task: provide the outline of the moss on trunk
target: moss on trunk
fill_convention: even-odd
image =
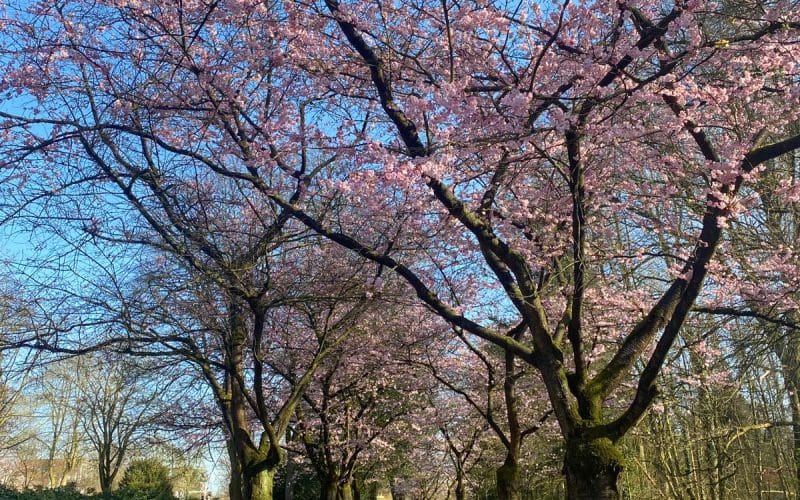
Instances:
[[[592,439],[574,438],[567,442],[565,462],[567,500],[617,500],[622,498],[617,484],[619,475],[623,468],[623,455],[609,438],[596,438]]]
[[[266,470],[258,473],[254,476],[244,478],[244,495],[245,500],[273,500],[273,491],[275,470]]]
[[[353,500],[354,497],[352,484],[349,482],[343,482],[337,478],[325,480],[321,494],[322,500]]]

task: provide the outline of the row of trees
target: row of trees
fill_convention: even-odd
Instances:
[[[563,495],[561,447],[551,412],[542,399],[522,404],[518,395],[534,391],[540,382],[519,364],[509,371],[504,352],[485,344],[449,341],[446,335],[426,340],[426,348],[405,346],[407,355],[392,359],[398,346],[368,344],[369,335],[317,373],[296,410],[281,446],[287,456],[276,472],[272,492],[279,498],[370,498],[382,489],[402,498],[499,498],[510,483],[521,498],[557,498]],[[788,333],[769,324],[725,319],[685,332],[663,378],[661,394],[653,410],[622,444],[628,460],[620,482],[632,498],[654,498],[665,492],[672,498],[770,498],[776,494],[791,495],[796,491],[794,420],[784,361],[765,342],[782,342]],[[192,370],[177,378],[174,366],[133,367],[108,358],[101,360],[80,357],[46,364],[46,371],[9,378],[4,390],[17,394],[14,403],[4,415],[4,483],[21,487],[61,487],[72,482],[112,492],[131,458],[155,455],[170,466],[172,479],[186,475],[183,485],[175,483],[175,492],[200,491],[201,477],[187,477],[205,462],[198,456],[218,441],[222,424],[207,390],[190,382]],[[728,344],[717,348],[707,343],[712,331]],[[111,373],[89,369],[118,366]]]
[[[14,397],[1,413],[6,424],[3,430],[3,470],[0,481],[8,486],[24,489],[35,488],[61,488],[71,484],[84,490],[90,489],[108,493],[115,487],[131,459],[140,456],[159,456],[170,459],[173,477],[180,483],[183,476],[194,475],[199,464],[192,464],[185,450],[174,448],[180,444],[187,446],[167,409],[191,386],[175,389],[184,380],[168,380],[176,373],[157,366],[137,366],[93,356],[47,362],[40,367],[18,364],[4,366],[7,378],[2,388]],[[198,477],[192,477],[193,483],[202,484]],[[15,368],[24,371],[13,376]],[[178,455],[186,459],[175,460]]]
[[[625,473],[642,472],[630,484],[645,488],[664,484],[660,478],[695,471],[697,480],[669,482],[676,496],[683,487],[721,498],[735,487],[764,491],[766,467],[787,468],[784,429],[800,437],[800,405],[796,404],[796,231],[798,120],[798,4],[788,1],[727,4],[695,1],[561,3],[264,1],[61,1],[2,3],[0,93],[0,163],[16,299],[9,306],[6,349],[74,356],[100,350],[141,360],[173,360],[183,376],[202,381],[210,397],[185,408],[186,425],[214,422],[227,443],[231,499],[269,499],[288,451],[307,457],[328,498],[351,498],[360,471],[413,485],[420,497],[449,489],[461,497],[482,459],[494,464],[497,496],[515,500],[537,478],[533,463],[563,477],[567,498],[618,498]],[[760,480],[733,480],[738,462],[729,460],[756,432],[770,432],[772,448],[758,447]],[[653,454],[635,445],[644,422],[668,442]],[[677,404],[685,397],[714,411],[696,421]],[[769,390],[760,359],[781,368]],[[677,418],[666,421],[646,412],[658,403]],[[719,393],[739,413],[719,414]],[[770,340],[760,352],[754,333]],[[409,473],[428,461],[427,475]],[[486,440],[499,445],[494,459]]]
[[[126,469],[116,493],[103,493],[103,498],[110,500],[171,500],[175,498],[172,482],[176,480],[170,477],[170,470],[158,461],[153,459],[142,459],[131,462]],[[0,495],[7,500],[83,500],[89,498],[98,498],[94,495],[83,495],[74,484],[64,486],[52,487],[48,489],[30,489],[19,491],[0,484]]]
[[[780,341],[782,335],[773,330],[745,325],[732,330],[740,337],[727,362],[708,355],[697,339],[688,338],[673,363],[657,414],[647,420],[628,447],[635,452],[626,477],[629,489],[646,498],[668,483],[675,497],[693,494],[700,497],[722,484],[746,499],[770,490],[789,491],[793,489],[790,409],[783,401],[787,394],[781,384],[780,358],[760,346],[765,338]],[[383,435],[372,455],[349,463],[346,471],[357,485],[359,479],[384,480],[398,473],[397,492],[407,488],[414,493],[429,480],[433,493],[494,492],[493,469],[503,463],[503,454],[508,455],[506,432],[514,432],[504,420],[507,377],[496,372],[504,366],[501,354],[494,350],[480,356],[451,344],[452,356],[432,356],[445,363],[414,364],[425,369],[404,390],[392,389],[382,401],[370,398],[375,378],[352,381],[340,398],[355,397],[336,419],[333,409],[322,414],[320,433],[351,433],[358,427],[370,437],[386,423],[396,425],[394,433]],[[15,404],[8,422],[29,423],[33,430],[24,434],[42,445],[37,447],[11,446],[17,456],[46,457],[48,465],[65,464],[48,470],[58,475],[53,486],[65,480],[68,464],[97,459],[92,445],[76,448],[75,431],[86,432],[100,415],[103,427],[136,416],[138,408],[120,407],[129,414],[96,413],[94,409],[112,409],[115,403],[144,387],[127,379],[128,388],[75,368],[74,362],[69,366],[49,365],[46,379],[34,386],[28,377],[27,392],[40,394],[35,420],[19,417],[31,404]],[[523,473],[516,487],[535,498],[558,489],[560,473],[557,442],[547,421],[548,411],[536,408],[542,414],[527,412],[523,436],[529,436],[513,455]],[[320,446],[315,440],[309,424],[296,420],[298,433],[289,448],[296,457],[307,456],[319,483],[328,479],[323,460],[347,460],[348,445],[339,436]],[[388,412],[404,403],[412,393],[436,411],[421,414],[397,412],[401,419],[386,418]],[[156,412],[170,420],[181,417],[180,402],[162,398]],[[135,429],[150,447],[166,424],[163,417],[156,427],[143,427],[143,420]],[[376,424],[366,423],[360,414],[368,404],[384,415]],[[308,394],[309,414],[321,407],[337,406],[337,401],[325,398],[318,404]],[[318,390],[329,392],[332,372],[327,371]],[[309,473],[294,472],[288,482],[300,481]],[[376,363],[372,369],[391,370],[390,364]],[[419,455],[427,453],[437,463],[425,463]],[[22,441],[19,434],[6,433],[13,443]],[[78,390],[85,394],[72,401],[67,399]],[[118,436],[111,434],[112,442],[98,445],[113,447]],[[405,441],[403,434],[415,436],[416,442]],[[691,484],[685,480],[687,473],[693,476]],[[717,466],[719,475],[708,475]],[[730,372],[739,372],[736,382]]]

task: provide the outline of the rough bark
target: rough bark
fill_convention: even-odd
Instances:
[[[622,454],[609,438],[588,438],[578,437],[568,440],[564,468],[566,484],[566,496],[568,500],[620,500],[622,496],[617,483],[619,475],[622,470]]]
[[[111,452],[106,445],[99,455],[98,467],[100,487],[103,494],[107,495],[111,493],[115,477],[119,469],[113,467],[109,456]]]
[[[339,500],[353,500],[354,497],[353,492],[352,484],[349,482],[345,482],[340,485],[339,492]]]
[[[99,480],[100,484],[101,492],[106,495],[111,493],[112,484],[111,480],[108,476],[103,469],[102,464],[99,467],[100,472],[99,473]]]
[[[321,495],[321,500],[354,500],[354,489],[351,482],[346,482],[336,477],[325,479]]]
[[[243,500],[273,500],[273,487],[274,477],[276,470],[271,470],[267,469],[252,476],[244,475]]]
[[[256,472],[251,472],[243,464],[248,462],[244,457],[252,455],[254,451],[246,450],[247,444],[240,439],[229,438],[228,447],[231,471],[229,486],[229,500],[272,500],[274,476],[277,471],[277,466],[260,470]]]
[[[520,471],[518,462],[512,456],[507,456],[505,461],[502,466],[498,468],[496,472],[497,486],[497,492],[500,500],[521,500],[520,485]]]
[[[273,495],[274,477],[277,471],[278,467],[264,469],[254,473],[249,472],[246,468],[242,467],[240,457],[239,459],[237,450],[231,451],[231,443],[229,443],[229,454],[231,461],[231,475],[229,485],[229,496],[230,500],[273,500]]]
[[[321,500],[338,500],[338,486],[336,480],[327,480],[324,484],[321,493]]]
[[[231,445],[229,442],[229,454],[231,461],[231,475],[229,485],[229,496],[230,500],[273,500],[273,489],[274,477],[277,469],[267,469],[253,474],[249,474],[243,470],[235,450],[231,450]]]
[[[242,489],[242,477],[241,466],[233,442],[229,439],[227,444],[230,463],[230,479],[228,484],[229,498],[231,500],[243,500]]]

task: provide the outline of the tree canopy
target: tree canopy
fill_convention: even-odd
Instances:
[[[618,498],[629,451],[624,445],[659,399],[659,376],[686,362],[704,383],[725,381],[733,368],[710,373],[714,358],[754,346],[713,317],[790,332],[770,343],[789,391],[796,382],[797,245],[794,213],[798,199],[800,6],[789,0],[750,3],[609,1],[573,2],[259,0],[10,2],[2,2],[0,68],[0,180],[5,191],[1,219],[15,234],[30,233],[39,246],[11,264],[31,298],[33,323],[8,335],[8,348],[41,350],[70,356],[100,349],[138,358],[169,357],[196,374],[212,394],[209,411],[223,432],[232,472],[229,493],[232,499],[270,498],[274,474],[296,454],[307,456],[330,498],[350,499],[360,460],[393,471],[366,451],[399,429],[429,420],[443,393],[457,398],[426,439],[444,441],[463,496],[467,454],[483,432],[491,432],[505,450],[495,473],[499,496],[518,500],[524,479],[523,441],[545,426],[561,460],[567,498]],[[794,404],[792,429],[800,436],[800,405]]]

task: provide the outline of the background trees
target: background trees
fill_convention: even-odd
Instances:
[[[36,412],[42,415],[42,428],[47,429],[39,438],[47,451],[47,474],[48,486],[52,488],[66,486],[67,478],[75,471],[84,452],[82,448],[87,444],[83,438],[81,417],[84,410],[91,411],[91,406],[82,404],[82,400],[87,396],[94,397],[95,393],[84,392],[81,388],[93,384],[97,390],[100,380],[91,380],[82,364],[90,361],[74,359],[52,365],[43,370],[37,382],[40,386],[35,393],[33,404]]]
[[[152,435],[156,420],[164,410],[165,403],[164,396],[169,393],[171,381],[148,379],[148,372],[129,365],[116,365],[110,371],[105,364],[99,364],[93,359],[78,368],[80,382],[77,386],[80,420],[86,436],[97,455],[100,486],[103,493],[110,493],[132,447],[143,441],[145,436]],[[105,376],[99,378],[91,372],[106,370]],[[162,377],[167,373],[158,373]]]
[[[323,487],[323,497],[332,500],[354,498],[365,485],[359,482],[368,466],[380,461],[384,453],[390,452],[398,435],[414,431],[426,405],[426,394],[431,390],[432,381],[422,375],[416,367],[405,362],[405,356],[412,352],[417,352],[436,339],[442,326],[424,321],[410,322],[408,313],[413,309],[386,301],[377,314],[366,315],[359,324],[355,333],[338,347],[324,362],[297,410],[294,434]],[[388,286],[383,286],[384,298],[389,299]],[[385,336],[374,335],[375,330],[384,332]],[[425,311],[416,310],[421,316]]]

